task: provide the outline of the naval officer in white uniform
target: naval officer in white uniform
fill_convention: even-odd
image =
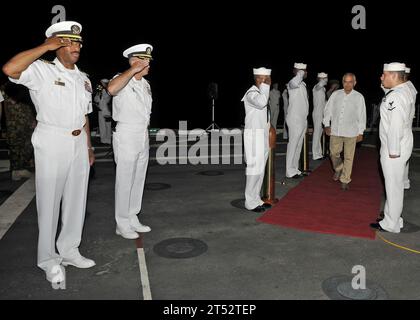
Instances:
[[[323,72],[317,74],[318,83],[314,86],[313,90],[313,102],[314,108],[312,113],[313,123],[313,127],[312,154],[313,160],[318,160],[323,158],[321,139],[323,132],[323,128],[322,123],[326,101],[326,91],[325,87],[328,81],[328,75]]]
[[[129,69],[113,78],[108,85],[108,91],[113,97],[113,119],[117,122],[116,131],[113,135],[113,148],[117,167],[115,189],[115,217],[117,226],[116,233],[127,239],[134,239],[138,238],[137,232],[149,232],[151,227],[141,224],[137,216],[141,211],[144,186],[149,157],[149,141],[148,130],[152,105],[152,97],[150,85],[144,77],[149,73],[153,47],[149,44],[139,44],[125,50],[123,56],[128,59],[130,65]]]
[[[82,39],[80,34],[82,27],[78,22],[66,21],[51,25],[46,32],[47,40],[39,46],[20,53],[11,59],[3,68],[4,73],[8,75],[10,80],[29,88],[31,97],[36,109],[38,124],[32,136],[32,143],[34,147],[36,176],[35,177],[39,232],[38,249],[38,266],[44,270],[49,281],[56,282],[64,281],[64,266],[71,265],[81,268],[88,268],[94,266],[95,262],[82,256],[78,248],[80,244],[85,215],[89,170],[94,161],[94,154],[91,146],[89,124],[87,114],[92,111],[91,84],[86,74],[80,71],[75,64],[79,59]],[[37,59],[49,51],[55,51],[56,57],[53,63]],[[61,220],[62,226],[57,242],[55,241],[59,216],[60,202],[62,210]],[[56,253],[55,246],[57,247],[59,254]]]
[[[265,168],[269,151],[270,110],[267,107],[268,105],[271,81],[271,70],[264,68],[254,69],[253,70],[255,84],[245,94],[241,101],[244,101],[245,113],[244,144],[246,165],[247,163],[246,172],[245,205],[246,209],[256,212],[262,212],[272,207],[262,200],[260,194],[265,172]]]
[[[307,129],[307,118],[309,111],[309,106],[307,89],[304,80],[307,76],[307,70],[306,72],[307,65],[302,63],[294,63],[294,76],[287,85],[289,97],[289,102],[286,121],[288,128],[289,140],[287,145],[286,162],[286,177],[291,178],[298,178],[303,177],[302,173],[299,169],[299,162],[303,144],[304,137]]]
[[[384,219],[377,223],[371,223],[371,227],[380,231],[386,231],[395,233],[399,233],[403,225],[403,220],[401,216],[403,210],[404,190],[404,172],[406,163],[411,156],[413,148],[413,142],[411,105],[413,100],[413,96],[404,81],[405,73],[405,64],[401,63],[392,63],[384,65],[383,73],[381,77],[382,84],[385,89],[389,89],[384,98],[380,107],[380,118],[379,134],[381,142],[380,156],[381,164],[385,182],[386,196],[386,200],[384,208]]]

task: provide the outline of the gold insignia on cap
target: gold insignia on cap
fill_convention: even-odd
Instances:
[[[71,32],[72,30],[73,34],[80,34],[81,31],[79,26],[77,25],[72,25],[71,28]]]
[[[152,50],[151,47],[147,47],[146,52],[146,54],[150,55]]]

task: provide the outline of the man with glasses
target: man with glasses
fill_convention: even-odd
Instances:
[[[152,58],[152,46],[148,44],[140,44],[129,48],[123,52],[123,56],[128,59],[129,69],[113,78],[108,85],[108,93],[113,96],[113,119],[117,122],[116,131],[113,135],[113,147],[116,164],[115,203],[116,234],[128,239],[138,239],[138,232],[149,232],[151,228],[140,223],[137,216],[141,211],[144,186],[149,157],[149,141],[148,130],[152,105],[152,97],[150,85],[144,76],[148,75],[150,67],[149,63]]]
[[[12,82],[24,85],[29,88],[31,97],[36,109],[38,124],[32,136],[32,143],[34,147],[36,177],[35,177],[39,232],[38,249],[38,266],[46,272],[46,278],[51,282],[61,282],[65,280],[65,272],[63,266],[71,265],[81,268],[89,268],[95,265],[94,261],[81,256],[78,248],[80,244],[85,215],[87,190],[90,166],[95,161],[91,145],[88,115],[92,110],[91,95],[91,84],[86,74],[80,71],[76,65],[80,55],[82,38],[80,34],[83,26],[70,20],[51,25],[46,31],[46,39],[44,43],[32,49],[19,53],[3,66],[3,71]],[[53,50],[57,56],[53,62],[38,60],[42,55]],[[60,234],[55,242],[61,202],[61,220],[62,224]],[[55,246],[57,246],[59,254],[56,253]]]

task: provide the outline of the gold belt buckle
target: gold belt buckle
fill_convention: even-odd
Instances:
[[[73,132],[72,130],[72,135],[75,136],[76,136],[80,135],[81,131],[82,130],[74,130]]]

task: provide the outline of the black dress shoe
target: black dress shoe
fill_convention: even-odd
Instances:
[[[379,223],[372,223],[371,222],[370,227],[377,230],[381,232],[389,232],[387,231],[381,227]]]
[[[268,209],[272,208],[272,205],[268,203],[264,203],[263,205],[260,205],[266,209]]]
[[[302,173],[301,174],[297,174],[291,177],[293,179],[297,179],[305,177],[304,176]]]
[[[265,211],[265,208],[261,205],[262,206],[257,206],[256,208],[249,210],[255,212],[260,213]]]
[[[347,183],[341,183],[341,188],[344,192],[345,191],[349,189],[349,184]]]

